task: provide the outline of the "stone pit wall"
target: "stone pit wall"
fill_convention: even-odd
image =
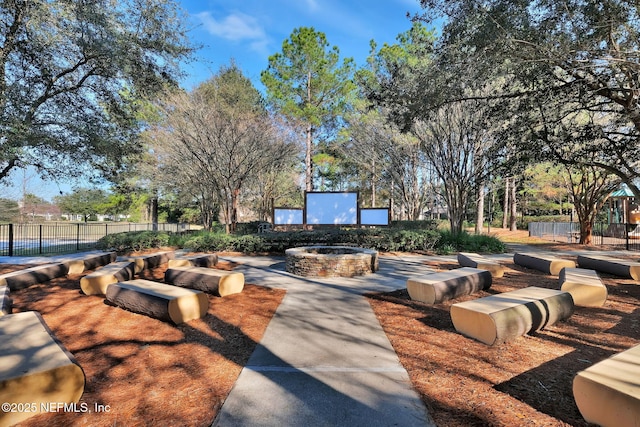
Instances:
[[[299,276],[310,277],[349,277],[360,276],[372,273],[378,270],[378,251],[368,249],[340,246],[312,246],[310,247],[293,248],[286,250],[286,271]]]

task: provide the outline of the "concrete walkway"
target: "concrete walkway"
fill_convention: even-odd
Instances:
[[[276,257],[221,257],[226,260],[243,264],[235,270],[245,273],[246,282],[287,289],[287,293],[269,325],[264,336],[244,368],[213,424],[220,427],[249,426],[434,426],[423,402],[413,388],[408,376],[363,294],[368,291],[390,291],[406,287],[406,276],[428,271],[422,263],[424,257],[382,257],[379,273],[355,278],[305,279],[284,272],[284,259]]]
[[[406,278],[423,274],[429,270],[423,262],[428,259],[456,262],[456,255],[432,257],[407,255],[380,257],[380,271],[375,274],[353,278],[300,278],[284,271],[284,257],[221,257],[221,259],[242,264],[235,270],[245,273],[246,282],[283,289],[287,292],[260,342],[244,368],[213,423],[216,427],[289,426],[434,426],[424,404],[414,390],[407,374],[363,294],[372,291],[383,292],[406,288]],[[510,253],[488,256],[507,264],[513,257],[513,252],[530,252],[538,250],[535,246],[508,245]],[[66,256],[34,258],[0,257],[0,262],[19,263],[52,261]],[[629,251],[593,251],[611,256],[629,256]],[[574,255],[585,252],[577,250],[557,254]]]

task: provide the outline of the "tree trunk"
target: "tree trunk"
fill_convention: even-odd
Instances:
[[[579,243],[581,244],[590,245],[592,242],[592,238],[593,224],[591,218],[587,219],[582,219],[580,223],[580,238]]]
[[[306,174],[305,181],[305,185],[306,191],[313,191],[313,176],[312,153],[312,135],[313,129],[311,124],[308,124],[306,130],[306,142],[305,165]],[[312,78],[310,70],[307,77],[307,103],[310,104],[312,99],[311,92],[311,80]]]
[[[375,158],[372,162],[371,184],[372,189],[371,198],[371,206],[372,208],[376,207],[376,175],[375,162]]]
[[[509,202],[509,197],[510,180],[509,178],[505,178],[504,196],[503,209],[503,213],[502,228],[506,229],[508,225]]]
[[[313,191],[313,177],[312,154],[312,128],[309,124],[306,131],[306,140],[305,163],[305,169],[306,173],[305,180],[305,187],[306,191]]]
[[[483,229],[484,217],[484,196],[485,198],[484,189],[484,184],[481,182],[479,185],[478,189],[476,207],[476,217],[475,234],[481,234]]]
[[[238,187],[232,191],[231,207],[230,220],[231,226],[230,228],[231,232],[235,232],[237,228],[238,216],[238,202],[240,191]]]
[[[511,177],[511,183],[510,194],[511,192],[510,201],[511,210],[510,217],[510,231],[517,231],[517,211],[516,188],[516,184],[515,177]]]
[[[154,231],[157,231],[158,227],[158,199],[157,194],[154,194],[150,201],[150,221],[152,225]]]

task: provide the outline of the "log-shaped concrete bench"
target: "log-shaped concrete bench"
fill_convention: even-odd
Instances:
[[[139,314],[143,314],[150,317],[179,324],[203,317],[208,310],[209,302],[207,295],[199,291],[141,279],[112,284],[107,287],[106,300],[119,307]]]
[[[0,275],[0,286],[6,285],[13,291],[25,288],[35,284],[43,283],[59,277],[64,277],[68,272],[68,266],[61,262],[40,265]]]
[[[10,297],[10,291],[8,286],[4,285],[5,286],[0,286],[0,316],[11,314],[12,310],[12,300]]]
[[[412,300],[420,301],[429,304],[437,304],[464,295],[469,295],[484,289],[488,289],[492,283],[492,277],[490,271],[467,267],[447,271],[435,273],[413,278],[407,279],[407,290]]]
[[[243,273],[219,270],[201,267],[171,267],[166,270],[164,281],[173,285],[190,288],[217,295],[222,297],[233,294],[242,292],[245,283]]]
[[[529,268],[535,269],[549,274],[557,276],[562,268],[576,268],[576,263],[572,260],[562,259],[550,254],[536,253],[515,253],[513,258],[514,264]]]
[[[458,263],[463,267],[469,267],[491,271],[490,272],[493,278],[500,278],[504,276],[504,266],[498,263],[484,257],[476,253],[461,253],[463,252],[457,254]]]
[[[528,287],[522,289],[489,296],[470,301],[453,304],[450,313],[456,331],[468,337],[473,338],[488,345],[492,345],[511,341],[525,334],[536,331],[570,317],[574,310],[573,297],[567,292],[537,287]]]
[[[615,427],[638,426],[640,418],[640,344],[595,364],[577,374],[573,381],[573,393],[576,404],[582,416],[587,422],[606,427]]]
[[[575,305],[586,307],[601,307],[606,301],[608,294],[607,288],[598,275],[596,271],[582,268],[564,268],[560,271],[559,278],[560,290],[571,293]]]
[[[204,267],[208,268],[216,265],[218,261],[218,258],[216,254],[198,254],[196,255],[177,257],[168,261],[168,267],[190,267],[188,266],[197,267]]]
[[[89,295],[105,295],[108,286],[111,284],[123,281],[131,280],[134,276],[135,270],[135,263],[128,261],[123,261],[119,262],[113,263],[96,270],[91,273],[86,275],[80,279],[80,287],[84,294]]]
[[[78,402],[83,394],[85,383],[84,372],[75,359],[57,339],[37,312],[30,311],[7,315],[0,317],[0,403],[16,404],[16,410],[10,411],[0,410],[0,426],[8,426],[47,410],[47,405],[53,402],[72,404]]]
[[[97,268],[111,263],[116,261],[117,254],[114,252],[99,252],[88,254],[82,257],[65,260],[61,261],[68,266],[68,274],[80,274],[87,270],[93,270]]]
[[[149,254],[129,257],[128,256],[125,260],[135,263],[135,273],[137,274],[146,269],[154,268],[166,263],[171,259],[175,259],[175,251],[166,251]]]
[[[640,262],[633,261],[598,255],[579,255],[577,260],[580,268],[591,269],[621,277],[634,279],[635,280],[640,280]]]

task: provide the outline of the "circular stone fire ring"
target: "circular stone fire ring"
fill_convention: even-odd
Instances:
[[[373,273],[378,270],[378,252],[374,250],[355,247],[341,246],[309,246],[286,249],[286,271],[299,276],[312,277],[353,277]]]

